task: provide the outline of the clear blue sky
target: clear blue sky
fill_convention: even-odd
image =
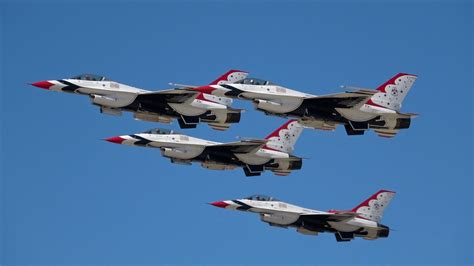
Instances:
[[[100,4],[92,2],[24,4],[0,3],[1,24],[2,184],[2,260],[4,264],[25,263],[184,263],[376,263],[472,263],[473,244],[472,83],[472,3],[373,3],[358,4],[317,2],[266,2],[144,3]],[[404,103],[403,111],[420,113],[409,130],[404,130],[395,139],[382,139],[371,132],[361,137],[347,137],[342,127],[335,132],[304,131],[294,154],[307,157],[302,170],[284,178],[267,173],[260,177],[245,178],[241,170],[224,172],[204,170],[198,164],[190,167],[171,164],[156,150],[115,145],[100,140],[105,137],[137,132],[159,126],[177,129],[177,123],[170,126],[134,121],[129,114],[121,118],[103,115],[85,97],[51,92],[28,86],[28,82],[64,78],[86,72],[102,74],[120,82],[148,89],[166,89],[168,82],[206,84],[230,68],[247,70],[257,77],[268,79],[291,88],[315,94],[338,93],[340,84],[374,88],[397,72],[417,73],[419,77]],[[322,210],[351,208],[380,188],[395,190],[398,194],[385,214],[383,222],[396,230],[388,238],[375,241],[356,240],[350,243],[336,243],[333,235],[307,236],[261,223],[257,215],[223,210],[204,204],[216,200],[237,198],[256,193],[268,194],[299,205]],[[204,125],[186,134],[221,141],[234,141],[236,136],[262,137],[285,121],[253,111],[251,104],[239,102],[234,106],[248,109],[240,123],[226,132],[213,131]]]

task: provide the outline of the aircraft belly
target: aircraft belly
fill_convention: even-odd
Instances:
[[[181,104],[173,103],[169,103],[168,105],[180,114],[187,116],[198,116],[203,114],[207,112],[207,110],[206,109],[198,108],[193,107],[188,104]]]
[[[235,156],[241,161],[246,164],[253,165],[261,165],[266,163],[271,160],[268,158],[261,157],[254,154],[242,153],[236,153]]]
[[[360,226],[354,225],[344,222],[328,222],[329,225],[334,229],[338,231],[345,232],[353,232],[358,230],[359,228],[360,230]]]
[[[351,121],[360,122],[364,122],[372,119],[376,117],[378,115],[373,113],[361,112],[361,111],[357,109],[341,108],[335,108],[337,112],[339,112],[342,116]]]

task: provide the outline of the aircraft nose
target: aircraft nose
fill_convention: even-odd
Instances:
[[[31,83],[32,86],[38,87],[44,89],[48,89],[53,86],[56,85],[48,81],[40,81],[38,82]]]
[[[223,201],[215,201],[217,202],[208,203],[211,205],[222,208],[225,208],[230,205],[230,204]]]
[[[114,136],[116,137],[112,137],[104,139],[106,141],[118,144],[122,144],[122,143],[125,139],[119,136]]]

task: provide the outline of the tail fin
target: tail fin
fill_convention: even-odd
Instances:
[[[265,138],[268,141],[264,147],[264,148],[271,149],[279,151],[288,153],[292,153],[294,149],[295,144],[301,134],[303,130],[303,126],[296,120],[289,120]]]
[[[398,73],[393,77],[389,80],[384,83],[377,88],[378,93],[374,95],[368,100],[366,104],[371,105],[378,106],[386,108],[397,111],[401,110],[402,103],[405,97],[408,93],[418,76],[404,73]]]
[[[376,193],[363,202],[353,209],[351,211],[355,212],[364,218],[374,221],[378,223],[381,221],[385,208],[387,207],[394,196],[396,192],[385,190],[381,190]]]
[[[209,85],[218,85],[222,84],[233,83],[246,78],[248,76],[248,72],[237,70],[230,70],[224,74],[217,79],[210,83]]]

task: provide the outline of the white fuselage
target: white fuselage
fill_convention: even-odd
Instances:
[[[132,103],[135,99],[138,94],[143,93],[150,92],[148,91],[137,88],[123,84],[112,81],[97,81],[87,80],[67,79],[62,80],[76,86],[73,91],[63,89],[68,88],[68,84],[61,82],[61,80],[50,80],[49,82],[54,84],[54,86],[50,87],[49,90],[64,92],[63,91],[93,96],[94,95],[104,96],[108,98],[103,101],[107,103],[103,105],[110,108],[117,108],[126,106]]]
[[[222,144],[224,143],[210,141],[181,134],[151,134],[143,133],[139,134],[119,136],[125,140],[121,144],[136,146],[139,140],[134,135],[149,141],[145,146],[163,149],[169,148],[175,151],[178,159],[192,159],[199,156],[203,152],[206,147]],[[262,148],[253,153],[238,153],[234,155],[245,163],[255,165],[264,164],[273,159],[286,159],[290,157],[288,153]]]
[[[49,80],[53,85],[48,90],[75,93],[91,96],[92,103],[110,110],[102,110],[106,113],[114,114],[111,110],[125,108],[134,102],[138,95],[143,94],[156,93],[160,93],[160,91],[155,92],[141,89],[116,82],[106,80],[102,81],[71,79],[66,79],[62,80]],[[217,119],[211,122],[221,123],[225,123],[227,116],[227,110],[232,104],[232,99],[203,93],[201,97],[193,97],[188,101],[181,103],[167,103],[172,109],[181,115],[188,116],[199,116],[211,110]],[[148,117],[138,114],[135,118],[142,120],[155,120],[159,122],[168,122],[172,119],[164,116],[160,119],[152,117]],[[138,110],[137,113],[143,113]]]
[[[282,114],[290,112],[298,108],[302,103],[305,98],[316,97],[313,95],[304,93],[277,85],[260,85],[238,84],[229,84],[234,88],[243,92],[238,95],[238,98],[240,98],[254,101],[257,108],[266,111],[278,114]],[[223,95],[231,90],[216,84],[213,94],[225,96]]]
[[[227,84],[242,92],[236,97],[254,101],[256,108],[274,114],[285,114],[293,111],[300,107],[304,99],[318,97],[315,95],[309,94],[290,89],[277,85],[261,85],[239,84]],[[380,115],[392,114],[396,114],[397,112],[393,110],[379,106],[375,106],[366,104],[356,106],[355,108],[337,108],[336,110],[343,116],[349,120],[354,121],[368,121]],[[224,95],[231,90],[215,84],[214,89],[217,89],[211,93],[217,95]]]
[[[243,210],[260,214],[261,220],[268,223],[273,226],[286,227],[296,227],[299,232],[306,234],[317,234],[317,232],[312,232],[300,227],[300,225],[296,223],[302,215],[320,214],[323,215],[331,215],[331,212],[327,212],[305,208],[295,205],[280,201],[263,201],[244,199],[240,199],[235,201],[224,201],[226,209]],[[363,228],[368,234],[366,238],[371,239],[376,238],[378,223],[364,218],[355,217],[341,222],[328,221],[328,223],[332,229],[343,232],[354,232]],[[242,208],[243,205],[246,208]]]

